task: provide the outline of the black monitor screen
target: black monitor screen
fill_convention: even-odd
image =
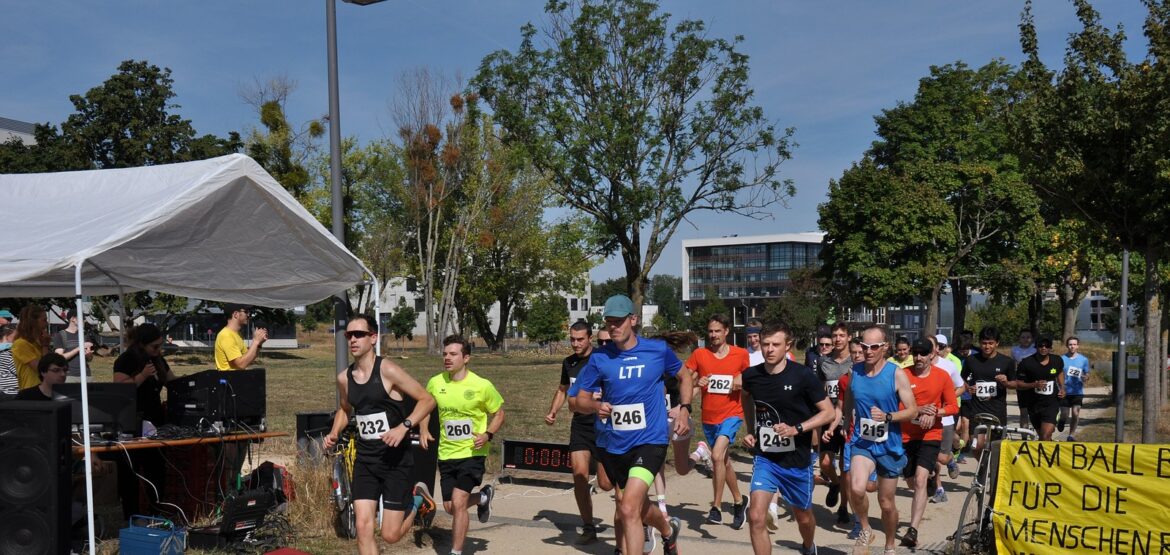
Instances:
[[[137,385],[130,383],[88,383],[89,418],[91,430],[140,436],[142,426],[140,417],[137,411]],[[81,383],[68,383],[53,385],[54,398],[62,397],[72,402],[72,424],[79,430],[83,424],[81,405]]]

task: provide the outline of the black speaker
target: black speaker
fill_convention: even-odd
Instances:
[[[72,460],[70,434],[70,403],[51,401],[14,401],[0,403],[0,553],[30,555],[68,553],[70,530],[70,465]]]
[[[311,412],[296,412],[296,440],[298,451],[298,457],[307,457],[309,461],[319,462],[322,458],[322,440],[331,430],[334,420],[334,411],[315,411]]]

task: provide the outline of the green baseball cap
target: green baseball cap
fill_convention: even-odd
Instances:
[[[634,314],[634,305],[631,299],[625,295],[614,295],[607,299],[604,306],[603,317],[610,318],[622,318]]]

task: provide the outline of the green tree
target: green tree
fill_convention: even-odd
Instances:
[[[813,337],[817,330],[817,326],[827,320],[830,304],[829,299],[824,293],[828,288],[816,268],[800,268],[789,271],[790,284],[777,299],[767,303],[761,319],[765,322],[783,322],[791,328],[795,338],[802,342]]]
[[[1110,31],[1088,0],[1073,0],[1082,29],[1069,36],[1063,69],[1051,70],[1040,60],[1038,39],[1029,2],[1025,8],[1020,27],[1021,46],[1027,57],[1017,91],[1015,121],[1022,157],[1034,174],[1038,191],[1051,202],[1078,216],[1118,246],[1142,253],[1147,265],[1142,300],[1145,350],[1143,369],[1147,378],[1143,395],[1143,442],[1154,441],[1156,418],[1165,402],[1165,360],[1161,347],[1161,279],[1158,270],[1168,244],[1165,231],[1170,228],[1170,151],[1170,112],[1164,108],[1170,103],[1170,5],[1165,1],[1146,0],[1147,16],[1144,26],[1147,50],[1144,59],[1130,62],[1124,48],[1126,37],[1122,30]]]
[[[657,274],[650,279],[649,296],[649,302],[658,306],[658,312],[654,325],[663,331],[685,329],[687,322],[682,306],[682,282],[680,277],[666,274]]]
[[[171,71],[143,61],[127,60],[120,64],[116,73],[99,86],[91,89],[83,95],[70,95],[75,110],[61,126],[63,139],[77,148],[85,160],[91,161],[95,168],[123,168],[203,159],[238,151],[242,145],[238,133],[232,132],[226,140],[209,134],[198,138],[190,121],[171,111],[180,107],[172,102],[174,95]]]
[[[777,130],[760,107],[752,105],[748,57],[735,49],[741,38],[731,41],[709,38],[704,22],[686,19],[669,28],[669,15],[659,13],[657,4],[646,0],[606,0],[571,2],[552,0],[546,4],[548,47],[536,45],[537,28],[530,24],[523,27],[521,44],[515,52],[500,50],[485,57],[473,84],[491,107],[509,142],[521,146],[539,170],[549,173],[565,204],[590,216],[604,239],[604,253],[620,253],[633,302],[642,305],[651,271],[681,222],[694,213],[707,210],[763,217],[769,207],[790,197],[795,191],[790,181],[779,179],[779,164],[790,157],[790,130]]]
[[[545,294],[537,297],[532,301],[525,314],[522,324],[522,329],[530,340],[538,342],[541,346],[565,339],[569,313],[565,299],[559,295],[551,294]]]
[[[393,312],[389,319],[387,332],[393,334],[394,338],[399,341],[400,351],[404,351],[404,340],[413,340],[413,331],[417,318],[417,313],[414,308],[408,305],[404,297],[400,297],[398,305]]]
[[[311,120],[297,129],[287,120],[286,109],[287,99],[295,88],[295,83],[284,77],[277,77],[263,84],[259,83],[240,94],[245,101],[256,109],[263,129],[254,128],[249,131],[245,140],[245,151],[296,198],[300,200],[304,198],[311,184],[311,175],[307,165],[316,150],[315,140],[323,136],[325,132],[325,126],[321,120]]]
[[[696,310],[693,311],[688,321],[689,329],[697,333],[700,338],[706,338],[707,323],[712,315],[721,314],[730,316],[730,310],[722,298],[718,296],[717,290],[713,286],[709,286],[705,289],[704,296],[705,302]]]
[[[629,294],[625,277],[614,277],[601,282],[591,282],[591,297],[595,304],[603,304],[605,300],[614,295],[622,294],[627,295]]]
[[[515,308],[524,305],[527,299],[536,295],[581,291],[585,288],[587,271],[592,264],[587,253],[586,234],[578,221],[546,222],[543,216],[551,184],[517,157],[511,169],[500,167],[501,172],[511,172],[511,177],[501,175],[495,179],[497,183],[484,222],[466,249],[468,260],[459,283],[461,298],[460,313],[469,315],[476,328],[491,350],[501,349]],[[498,308],[498,319],[493,323],[487,314],[494,303]]]
[[[874,306],[911,297],[921,297],[928,308],[923,332],[931,335],[937,330],[939,293],[949,280],[978,276],[956,274],[956,270],[976,271],[999,261],[1016,246],[1016,233],[1036,219],[1038,202],[1019,171],[1016,158],[1007,150],[1006,111],[1011,67],[996,61],[974,70],[961,62],[930,69],[930,76],[921,80],[913,103],[900,103],[875,118],[879,138],[861,160],[830,184],[829,200],[819,207],[821,229],[827,231],[822,256],[826,274],[840,290],[857,292],[845,300]]]

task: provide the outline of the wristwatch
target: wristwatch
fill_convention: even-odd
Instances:
[[[494,435],[493,433],[489,431],[485,431],[486,435],[488,436],[488,440],[489,442],[493,440],[494,439]]]
[[[692,413],[693,411],[692,407],[690,403],[682,403],[678,406],[681,408],[684,408],[688,410],[688,413]]]
[[[408,418],[407,418],[402,421],[403,425],[409,429],[413,429],[413,422]]]
[[[884,419],[886,423],[891,423],[893,419],[892,413],[885,413],[885,417]]]
[[[804,431],[803,423],[797,423],[795,427],[797,434],[801,434],[805,432]]]

